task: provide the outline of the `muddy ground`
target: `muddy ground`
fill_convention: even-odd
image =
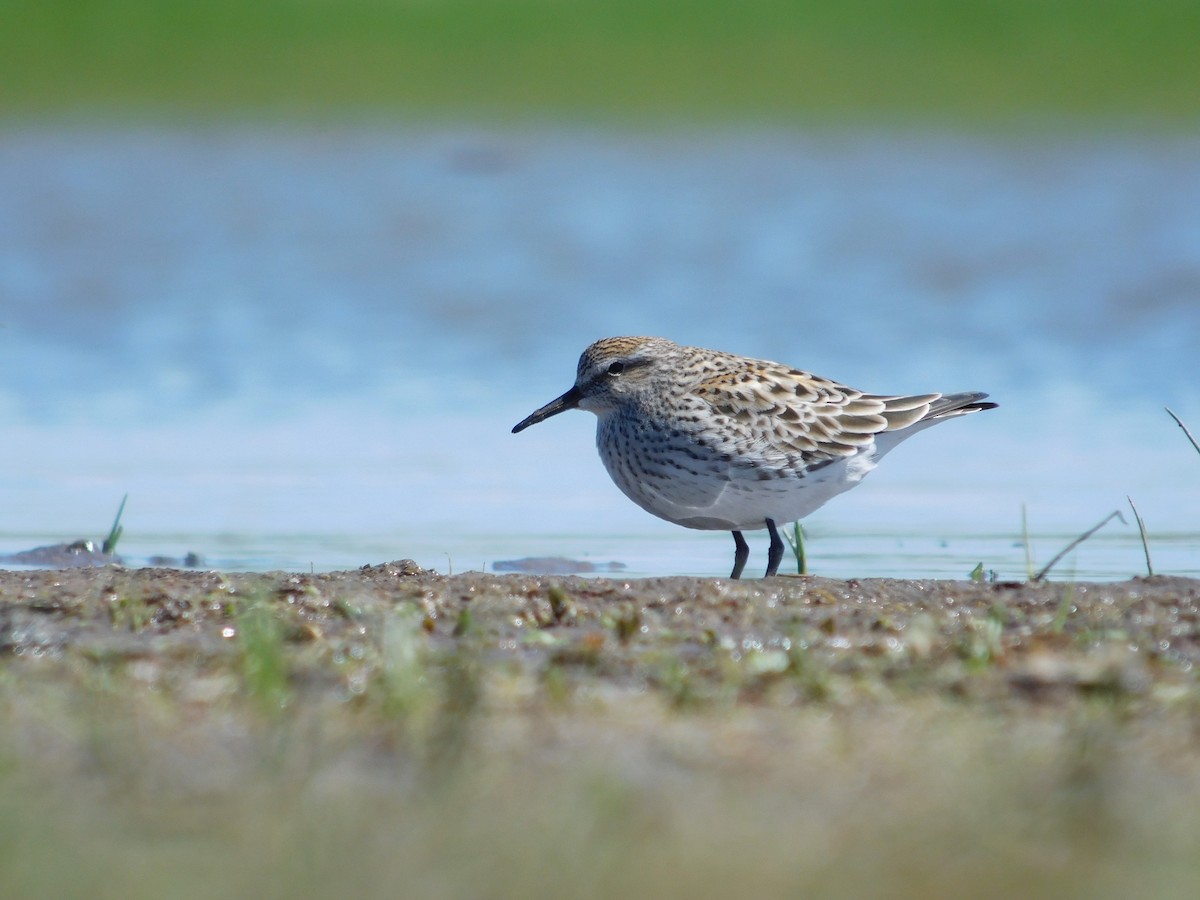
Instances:
[[[252,604],[279,625],[284,645],[298,649],[291,679],[301,692],[343,691],[353,672],[339,660],[367,657],[355,647],[378,640],[380,627],[397,616],[417,624],[423,646],[438,653],[468,640],[481,661],[541,677],[587,678],[620,691],[656,691],[676,702],[701,701],[714,693],[744,701],[825,699],[831,694],[979,694],[1014,700],[1062,699],[1103,690],[1148,699],[1159,686],[1193,684],[1200,659],[1200,580],[1168,577],[1138,578],[1118,583],[977,583],[958,581],[854,580],[796,577],[741,581],[690,578],[618,579],[464,573],[448,577],[400,561],[327,574],[264,573],[250,574],[119,568],[0,572],[0,647],[11,670],[23,658],[170,658],[195,668],[221,664],[237,648],[240,618]]]

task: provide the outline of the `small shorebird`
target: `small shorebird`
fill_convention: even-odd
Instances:
[[[649,513],[688,528],[731,531],[736,545],[732,579],[740,577],[750,552],[742,531],[767,528],[771,539],[766,576],[776,575],[785,548],[776,525],[805,517],[834,496],[857,485],[882,456],[907,437],[944,420],[995,407],[982,392],[893,396],[868,394],[785,365],[675,343],[656,337],[611,337],[594,342],[581,354],[573,387],[514,426],[513,434],[566,410],[582,408],[598,415],[597,448],[607,471],[622,492]]]

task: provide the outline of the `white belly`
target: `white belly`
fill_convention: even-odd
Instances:
[[[605,431],[602,423],[596,435],[599,453],[611,477],[624,494],[648,512],[678,525],[701,530],[752,530],[765,528],[767,518],[781,524],[804,518],[838,494],[853,487],[875,467],[880,454],[874,445],[865,448],[856,455],[804,473],[788,466],[742,459],[731,462],[714,453],[707,453],[693,446],[684,447],[670,441],[631,443]]]

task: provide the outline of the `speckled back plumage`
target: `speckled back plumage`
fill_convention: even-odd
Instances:
[[[919,428],[945,417],[975,411],[982,394],[894,396],[871,395],[783,364],[673,343],[660,337],[616,337],[595,341],[579,358],[576,386],[585,394],[578,406],[598,413],[597,447],[614,482],[634,501],[654,514],[687,527],[724,530],[763,528],[768,517],[783,522],[802,518],[836,494],[856,484],[887,450]],[[607,374],[613,362],[623,366],[619,377]]]

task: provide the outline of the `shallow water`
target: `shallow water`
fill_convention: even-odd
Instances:
[[[993,137],[873,132],[631,133],[552,129],[517,132],[355,126],[193,129],[9,125],[0,145],[0,553],[104,532],[127,491],[123,552],[133,561],[194,550],[221,568],[341,568],[400,557],[455,572],[527,555],[624,562],[628,574],[726,574],[733,550],[728,535],[687,532],[649,517],[618,494],[594,455],[591,416],[567,414],[514,437],[510,426],[569,385],[580,349],[600,335],[641,332],[788,362],[875,392],[987,389],[1002,408],[927,432],[894,452],[864,485],[809,517],[811,566],[825,575],[963,575],[979,562],[1008,578],[1026,574],[1020,510],[1025,505],[1038,563],[1117,507],[1131,524],[1113,523],[1055,571],[1080,577],[1123,577],[1145,570],[1126,495],[1145,516],[1157,571],[1200,574],[1200,459],[1162,408],[1169,405],[1200,432],[1200,138],[1110,135]],[[763,533],[751,536],[753,571],[765,556]]]

